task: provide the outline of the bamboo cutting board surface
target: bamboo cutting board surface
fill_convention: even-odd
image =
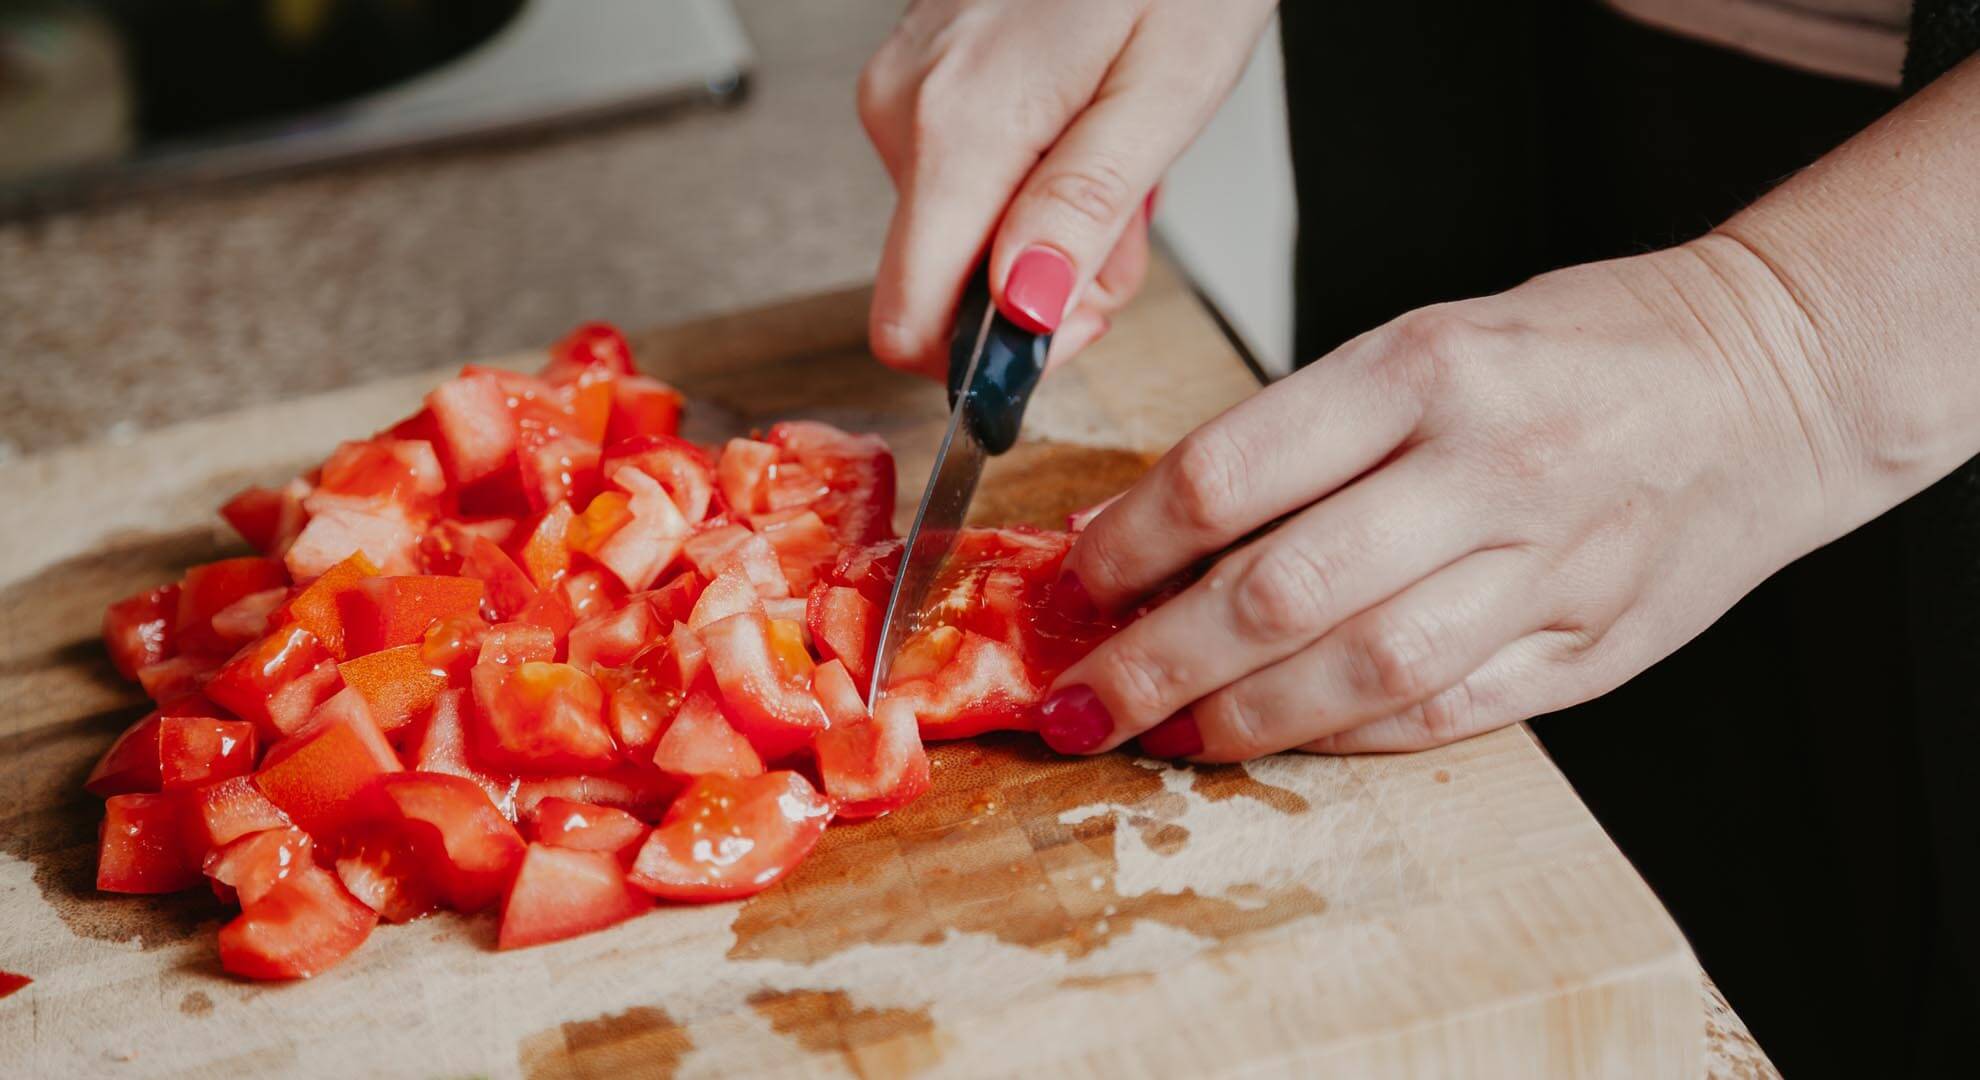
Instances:
[[[445,915],[380,930],[330,974],[296,985],[246,984],[219,972],[213,934],[226,913],[204,894],[142,899],[93,892],[98,802],[79,789],[91,762],[145,706],[112,672],[94,636],[105,603],[239,548],[212,513],[240,485],[292,476],[341,440],[409,412],[438,371],[160,430],[120,445],[97,445],[1,464],[0,469],[0,867],[0,967],[36,981],[0,1004],[0,1076],[607,1076],[1336,1073],[1343,1075],[1698,1075],[1705,1036],[1697,967],[1674,924],[1522,727],[1417,756],[1334,759],[1290,754],[1241,766],[1181,770],[1124,755],[1057,761],[1030,738],[995,738],[937,748],[932,793],[894,817],[833,829],[788,881],[742,904],[666,908],[607,932],[521,952],[494,952],[494,918]],[[1256,384],[1176,275],[1159,263],[1143,296],[1090,355],[1049,379],[1029,414],[1025,444],[993,465],[975,512],[980,521],[1050,523],[1121,488],[1186,430],[1254,390]],[[707,441],[793,415],[886,434],[899,456],[903,512],[911,511],[944,419],[940,388],[878,371],[862,350],[865,295],[850,291],[635,337],[642,364],[690,394],[687,435]]]

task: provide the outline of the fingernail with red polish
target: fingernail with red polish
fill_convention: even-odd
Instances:
[[[1021,253],[1013,264],[1007,277],[1000,309],[1007,318],[1032,333],[1046,333],[1056,329],[1063,318],[1074,280],[1073,266],[1064,255],[1049,247],[1034,245]]]
[[[1054,751],[1066,754],[1085,754],[1097,749],[1111,734],[1114,726],[1110,714],[1092,689],[1082,684],[1059,689],[1040,705],[1041,736]]]
[[[1099,618],[1100,611],[1076,573],[1065,569],[1053,585],[1049,599],[1054,612],[1069,621],[1080,622],[1089,622]]]
[[[1148,756],[1167,759],[1181,759],[1199,754],[1205,749],[1199,726],[1191,713],[1186,711],[1172,716],[1140,735],[1138,741],[1142,752]]]

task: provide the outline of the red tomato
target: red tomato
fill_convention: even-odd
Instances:
[[[345,690],[325,704],[305,730],[272,746],[254,780],[264,795],[302,829],[320,840],[333,839],[353,816],[353,800],[376,777],[401,770],[400,762],[355,690]]]
[[[850,818],[872,817],[900,807],[923,794],[929,785],[929,765],[918,731],[914,702],[883,697],[870,718],[860,694],[846,670],[837,660],[818,666],[814,679],[817,695],[832,724],[819,735],[814,749],[825,792],[836,801],[839,816]]]
[[[658,632],[652,608],[644,603],[631,603],[617,611],[599,615],[578,624],[571,629],[568,641],[569,663],[583,672],[591,672],[595,666],[616,667],[626,663],[644,647]]]
[[[627,811],[643,820],[656,819],[684,786],[680,779],[662,774],[649,767],[619,767],[606,772],[549,777],[527,777],[516,781],[515,808],[518,820],[526,820],[535,814],[543,801],[554,797]]]
[[[438,620],[458,616],[479,616],[486,589],[483,581],[472,577],[418,575],[367,578],[340,595],[339,607],[346,638],[345,656],[352,657],[421,641],[427,628]]]
[[[395,503],[416,514],[432,513],[438,507],[438,498],[446,489],[446,480],[431,442],[384,437],[341,444],[323,463],[315,491]]]
[[[188,793],[193,848],[206,853],[226,845],[246,834],[263,830],[288,828],[290,821],[255,785],[250,775],[234,777],[199,787]]]
[[[360,656],[339,665],[339,672],[345,685],[362,697],[370,717],[382,732],[393,732],[403,727],[428,708],[441,692],[448,688],[449,676],[446,668],[435,668],[427,658],[425,649],[420,644],[407,644]]]
[[[626,519],[601,540],[594,540],[588,552],[631,592],[649,588],[680,552],[691,528],[673,500],[659,483],[634,466],[624,466],[613,473],[613,483],[627,492]]]
[[[159,792],[161,785],[159,751],[160,712],[155,710],[144,715],[114,741],[91,771],[84,784],[85,790],[101,797],[130,793]]]
[[[284,734],[274,723],[269,704],[277,693],[296,680],[308,676],[331,657],[312,632],[294,624],[247,645],[221,666],[204,688],[209,698],[241,717],[251,721],[270,739]]]
[[[541,513],[522,530],[524,537],[517,560],[538,589],[551,589],[571,570],[571,550],[567,544],[567,534],[575,513],[570,502],[560,501]]]
[[[494,541],[482,536],[474,536],[467,541],[460,569],[461,574],[484,583],[483,615],[491,622],[499,622],[513,618],[537,598],[538,590],[527,574]]]
[[[286,549],[300,531],[305,521],[302,498],[309,493],[307,485],[296,482],[279,489],[250,487],[240,492],[221,507],[220,514],[252,547],[265,555],[277,556]]]
[[[653,747],[668,724],[672,722],[701,666],[701,652],[698,638],[684,626],[677,626],[674,634],[653,641],[619,669],[601,672],[601,682],[609,692],[607,720],[623,755],[631,762],[643,764],[652,762]]]
[[[766,761],[778,761],[809,744],[813,736],[827,725],[826,717],[810,690],[813,664],[802,643],[801,630],[796,624],[770,621],[760,613],[746,612],[714,622],[697,631],[707,651],[707,663],[720,690],[724,712]]]
[[[403,829],[388,825],[364,823],[347,832],[340,844],[332,866],[341,883],[354,897],[389,922],[404,923],[428,914],[441,907],[441,896],[430,864]]]
[[[802,596],[809,592],[822,572],[832,566],[838,557],[839,545],[816,512],[809,509],[795,509],[759,515],[752,520],[760,534],[774,550],[791,594]]]
[[[135,680],[140,669],[167,660],[177,653],[176,628],[180,589],[176,583],[139,593],[111,605],[104,614],[103,631],[106,647],[114,666],[126,679]]]
[[[228,645],[212,628],[212,617],[244,596],[288,585],[288,578],[280,563],[262,557],[240,557],[196,566],[188,570],[180,586],[177,606],[175,628],[180,652],[227,653]]]
[[[776,550],[765,537],[736,524],[700,529],[683,544],[682,553],[702,576],[713,579],[728,571],[739,571],[763,598],[776,598],[790,596],[790,586]]]
[[[615,380],[614,395],[605,441],[608,445],[630,439],[648,436],[671,436],[677,434],[682,398],[678,391],[658,380],[643,376],[633,375]]]
[[[717,482],[725,503],[738,514],[752,514],[769,508],[766,503],[772,468],[778,460],[778,448],[770,444],[748,439],[732,438],[724,445],[716,467]]]
[[[750,743],[725,718],[713,695],[704,690],[694,690],[687,698],[654,747],[653,764],[663,772],[684,776],[720,775],[739,778],[760,775],[765,771],[762,760]]]
[[[289,601],[285,610],[279,609],[274,619],[292,621],[310,631],[335,658],[345,659],[345,635],[341,610],[341,597],[365,579],[379,575],[379,569],[360,551],[329,568]]]
[[[363,944],[376,922],[376,914],[349,894],[335,876],[312,863],[283,878],[219,932],[221,967],[234,974],[257,979],[307,978],[326,970]]]
[[[491,627],[478,615],[456,616],[438,620],[427,629],[420,642],[420,655],[429,668],[446,674],[450,686],[465,686],[473,664],[477,661],[483,642]],[[550,651],[554,657],[554,637]]]
[[[806,607],[806,621],[814,646],[822,659],[840,661],[862,694],[870,685],[880,629],[880,609],[853,588],[822,583],[811,591]]]
[[[112,795],[106,802],[105,819],[101,827],[96,888],[111,892],[147,894],[176,892],[197,884],[200,879],[199,856],[189,849],[194,827],[188,799],[181,793],[149,794]]]
[[[627,865],[636,853],[648,830],[648,825],[624,810],[552,796],[539,801],[531,816],[530,839],[538,843],[568,849],[608,853]]]
[[[245,906],[259,903],[281,880],[316,866],[313,860],[314,845],[310,836],[298,829],[284,825],[246,833],[206,853],[203,859],[203,871],[214,883],[215,891],[224,901]]]
[[[812,504],[842,544],[864,544],[891,537],[896,489],[894,460],[884,440],[875,435],[852,435],[826,424],[810,421],[787,421],[774,425],[765,438],[780,450],[780,460],[798,462],[822,479],[831,492]]]
[[[616,580],[602,570],[592,569],[574,573],[566,577],[558,589],[574,619],[590,618],[617,608],[629,594]]]
[[[732,569],[713,578],[700,594],[686,621],[688,626],[698,631],[712,623],[746,612],[761,612],[763,608],[762,600],[754,586],[741,569]]]
[[[293,734],[303,729],[321,706],[344,689],[345,685],[335,659],[325,659],[310,671],[294,679],[273,692],[266,704],[269,726],[277,733],[284,736]]]
[[[556,636],[546,627],[524,623],[505,623],[490,627],[482,637],[476,664],[490,663],[515,667],[530,661],[550,662],[554,660],[556,651]]]
[[[629,596],[627,600],[646,603],[654,615],[656,630],[666,630],[678,622],[686,622],[708,581],[692,570],[679,573],[660,588]]]
[[[418,572],[422,526],[396,504],[351,500],[333,495],[328,503],[310,506],[311,517],[283,557],[288,571],[298,583],[311,581],[353,554],[361,552],[383,572],[403,574]]]
[[[621,332],[611,324],[603,322],[588,322],[577,327],[550,348],[550,360],[541,376],[549,381],[557,382],[575,378],[586,371],[595,369],[616,375],[631,375],[636,372],[629,344]]]
[[[399,827],[432,875],[431,880],[449,907],[462,912],[476,912],[497,901],[514,872],[525,845],[520,834],[474,781],[450,775],[406,771],[379,780],[370,796],[370,820]]]
[[[287,588],[275,588],[247,595],[215,614],[211,620],[215,633],[230,646],[236,648],[264,635],[278,625],[273,619],[274,613],[281,608],[288,599],[291,591]]]
[[[911,707],[918,719],[923,740],[966,738],[993,730],[1026,730],[1036,725],[1030,707],[1042,697],[1043,686],[1033,681],[1018,653],[1008,645],[953,627],[939,627],[918,633],[905,642],[891,669],[883,701],[900,701]]]
[[[146,695],[156,702],[172,701],[198,692],[222,658],[195,654],[175,656],[139,669],[137,677]]]
[[[471,483],[513,464],[519,428],[502,380],[493,372],[478,369],[442,384],[425,398],[438,429],[449,479],[456,484]]]
[[[651,434],[608,444],[602,459],[602,472],[609,481],[620,467],[635,467],[658,482],[669,493],[683,517],[691,525],[698,524],[708,516],[715,494],[715,466],[702,448],[668,434]]]
[[[831,805],[797,772],[781,771],[743,779],[720,776],[700,777],[681,794],[640,849],[629,877],[632,883],[663,899],[691,902],[730,900],[752,895],[769,887],[802,860],[818,840],[831,816]]]
[[[505,950],[556,941],[612,926],[652,909],[653,899],[630,884],[619,861],[610,853],[531,844],[504,900],[497,947]]]
[[[158,729],[158,748],[161,789],[168,791],[197,787],[209,782],[244,776],[253,771],[256,754],[256,733],[254,725],[246,721],[190,716],[161,717]]]
[[[468,757],[466,712],[469,707],[465,690],[448,690],[439,695],[430,711],[410,728],[404,741],[404,761],[408,769],[423,773],[437,773],[461,777],[476,784],[505,818],[514,820],[517,783],[513,777],[485,771],[471,764]]]
[[[516,773],[551,774],[609,768],[618,762],[617,747],[603,718],[603,691],[591,676],[567,664],[528,661],[514,667],[487,663],[478,664],[472,674],[476,721],[473,748],[477,758],[495,767]]]

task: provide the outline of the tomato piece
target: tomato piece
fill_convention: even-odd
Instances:
[[[340,595],[340,612],[346,637],[346,658],[420,642],[426,630],[437,620],[459,616],[479,616],[486,590],[484,581],[471,577],[428,575],[369,577]]]
[[[252,832],[286,828],[291,824],[286,815],[263,795],[250,775],[240,775],[198,787],[187,793],[192,843],[195,851],[210,852]]]
[[[629,516],[601,540],[594,540],[589,554],[611,571],[629,591],[648,589],[679,553],[691,529],[675,503],[659,483],[635,467],[625,466],[614,472],[613,483],[627,492],[626,510]]]
[[[483,642],[491,627],[478,614],[447,617],[434,622],[426,631],[420,641],[420,656],[429,668],[444,673],[450,686],[465,686],[473,664],[477,661]],[[554,658],[554,637],[551,648]]]
[[[809,853],[831,818],[831,805],[797,772],[779,771],[748,778],[705,776],[694,781],[673,804],[640,849],[629,877],[633,884],[663,899],[692,902],[718,901],[750,896],[771,886]]]
[[[648,434],[608,444],[602,459],[602,472],[609,481],[620,467],[635,467],[658,482],[674,500],[683,517],[690,525],[698,524],[707,518],[715,496],[715,466],[703,449],[669,434]]]
[[[847,818],[874,817],[904,805],[926,792],[930,779],[928,759],[921,742],[912,702],[884,697],[870,717],[858,689],[842,664],[832,660],[818,667],[813,680],[817,695],[832,724],[814,743],[819,773],[826,793],[836,801],[839,816]]]
[[[736,524],[698,530],[683,544],[682,553],[702,576],[713,579],[730,570],[738,571],[750,582],[760,596],[774,598],[790,596],[790,587],[776,550],[765,537]]]
[[[308,492],[307,485],[293,483],[280,489],[252,486],[239,492],[220,508],[220,515],[251,546],[264,555],[276,556],[283,552],[299,533],[305,521],[302,499]]]
[[[214,882],[215,891],[224,901],[245,906],[260,902],[282,879],[314,867],[312,837],[300,830],[283,824],[246,833],[206,853],[203,859],[203,873]]]
[[[766,761],[778,761],[809,744],[813,735],[827,725],[826,717],[810,690],[813,663],[802,644],[801,631],[795,624],[771,621],[758,612],[745,612],[710,624],[696,631],[707,651],[707,663],[720,689],[723,710]]]
[[[480,580],[484,585],[483,615],[491,622],[499,622],[513,618],[537,599],[538,589],[521,567],[493,541],[484,536],[474,536],[467,541],[459,571],[466,577]]]
[[[555,660],[556,642],[554,634],[547,628],[532,624],[520,623],[505,623],[491,627],[482,638],[476,663],[515,666],[532,661],[549,662]]]
[[[310,507],[312,516],[283,556],[288,571],[298,583],[311,581],[353,554],[361,552],[383,572],[402,574],[418,572],[422,527],[395,504],[330,497],[334,500]]]
[[[284,733],[275,723],[270,706],[277,693],[295,681],[311,674],[331,657],[312,632],[294,624],[243,647],[216,672],[204,689],[209,698],[242,718],[253,722],[270,739]]]
[[[484,789],[469,779],[443,774],[406,771],[379,780],[370,798],[372,819],[401,828],[434,873],[433,881],[448,906],[462,912],[480,911],[497,900],[515,872],[525,844],[519,832],[489,799]]]
[[[618,378],[614,385],[614,396],[605,438],[607,444],[645,436],[674,436],[678,430],[678,421],[683,401],[679,392],[661,381],[646,376],[632,375]]]
[[[870,686],[880,630],[880,607],[865,598],[858,590],[845,586],[822,584],[812,590],[808,598],[805,616],[813,644],[822,659],[840,661],[863,694]]]
[[[680,573],[659,588],[630,596],[627,600],[646,603],[654,614],[656,630],[666,630],[678,622],[687,622],[708,581],[692,570]]]
[[[84,784],[85,790],[100,797],[131,793],[156,793],[162,788],[159,749],[160,712],[155,710],[145,714],[115,740],[93,768]]]
[[[401,829],[379,824],[362,824],[346,832],[332,865],[339,880],[354,897],[388,922],[402,923],[425,916],[441,907],[441,898],[430,865]]]
[[[467,714],[469,703],[467,690],[447,690],[437,697],[431,710],[410,728],[405,738],[405,764],[409,770],[424,773],[437,773],[461,777],[475,783],[507,819],[515,820],[516,781],[514,777],[484,771],[470,763],[468,752]]]
[[[837,541],[816,512],[809,509],[798,509],[759,515],[752,520],[761,536],[773,549],[791,594],[802,596],[809,592],[823,571],[834,564],[840,551]]]
[[[765,771],[762,759],[751,744],[727,720],[713,695],[704,690],[696,690],[690,694],[655,746],[652,763],[663,772],[684,776],[718,775],[740,777],[760,775]]]
[[[320,840],[334,839],[353,816],[355,797],[378,776],[402,770],[396,754],[376,725],[357,691],[348,689],[327,701],[306,729],[272,746],[254,780],[264,795],[302,829]]]
[[[535,815],[543,802],[550,798],[559,798],[626,811],[643,820],[657,819],[684,786],[680,778],[667,776],[650,767],[621,766],[605,772],[547,777],[527,777],[516,780],[515,805],[517,820],[527,820]]]
[[[497,373],[477,369],[440,385],[425,398],[440,434],[443,461],[450,479],[457,484],[469,484],[513,464],[519,430],[507,390]]]
[[[238,647],[266,634],[277,625],[273,620],[274,613],[282,607],[289,597],[290,590],[286,588],[274,588],[245,596],[212,616],[212,625],[216,634],[230,647]]]
[[[845,550],[832,568],[823,575],[823,580],[831,584],[853,588],[877,608],[884,609],[898,571],[903,545],[902,541],[890,540]]]
[[[672,722],[702,665],[699,639],[686,626],[676,626],[674,633],[649,644],[619,669],[606,669],[600,672],[601,683],[608,689],[607,721],[625,758],[641,764],[652,762],[654,745],[667,725]]]
[[[275,690],[268,698],[266,704],[268,727],[281,736],[291,735],[303,729],[320,708],[346,687],[335,659],[323,659],[317,666]]]
[[[698,631],[710,624],[737,614],[763,611],[763,602],[755,587],[741,569],[732,569],[713,578],[700,594],[687,620],[690,627]]]
[[[197,655],[180,655],[140,668],[137,674],[138,680],[146,695],[156,702],[172,701],[198,692],[217,665],[222,661],[220,657]]]
[[[571,629],[568,640],[569,664],[588,673],[598,666],[617,667],[632,659],[658,632],[652,608],[644,603],[630,603],[617,611],[600,615],[578,624]]]
[[[565,939],[617,924],[652,909],[653,898],[628,883],[622,865],[611,853],[531,844],[504,900],[498,939],[498,949],[520,948]]]
[[[603,715],[603,692],[593,677],[567,664],[528,661],[516,666],[481,663],[471,673],[476,716],[474,750],[477,758],[499,768],[519,773],[550,774],[608,768],[617,763],[617,749]]]
[[[351,896],[334,875],[311,863],[284,877],[219,932],[219,949],[222,968],[234,974],[257,979],[307,978],[326,970],[362,945],[376,923],[376,913]]]
[[[956,627],[940,627],[917,634],[904,643],[890,670],[885,700],[901,700],[915,711],[923,740],[966,738],[994,730],[1030,730],[1037,724],[1029,708],[1042,697],[1043,687],[1033,681],[1018,653],[1011,646]]]
[[[557,590],[574,619],[579,620],[593,617],[617,608],[629,594],[612,576],[600,570],[593,569],[577,572],[566,577]]]
[[[430,513],[438,507],[438,496],[446,490],[446,481],[436,452],[429,441],[384,437],[343,443],[323,462],[315,491],[395,503],[416,514]]]
[[[379,730],[389,733],[402,728],[430,706],[449,685],[449,674],[445,668],[434,668],[421,644],[407,644],[360,656],[339,665],[339,672],[345,685],[362,697],[368,713]]]
[[[126,679],[135,680],[139,669],[168,660],[177,652],[176,629],[180,587],[175,583],[139,593],[112,604],[105,612],[103,623],[103,638],[113,664]]]
[[[538,589],[549,589],[563,579],[572,567],[571,549],[568,545],[569,530],[575,515],[570,501],[560,501],[538,515],[523,531],[524,539],[519,550],[517,560]]]
[[[96,886],[101,891],[142,894],[171,893],[197,885],[200,879],[199,857],[189,849],[193,828],[189,801],[180,793],[154,794],[135,793],[115,795],[106,800],[105,817],[101,829]]]
[[[595,321],[579,325],[550,348],[550,360],[541,375],[545,380],[556,382],[576,378],[587,371],[600,370],[615,375],[635,375],[635,367],[629,343],[618,328],[609,323]]]
[[[718,486],[725,502],[735,513],[747,515],[768,509],[766,501],[772,476],[771,471],[778,459],[778,449],[771,444],[743,438],[732,438],[725,444],[717,461],[716,472]]]
[[[243,776],[253,771],[256,755],[256,728],[250,721],[191,716],[170,716],[161,718],[158,731],[158,747],[161,790],[172,791],[195,787],[214,781]]]
[[[648,832],[648,825],[624,810],[552,796],[539,801],[531,816],[530,839],[536,843],[567,849],[607,853],[628,865]]]
[[[227,642],[213,630],[212,617],[246,595],[287,586],[288,578],[281,564],[271,559],[251,556],[216,561],[189,569],[180,585],[177,603],[175,630],[180,652],[226,653],[229,649]]]
[[[784,421],[773,426],[766,436],[767,442],[779,448],[781,460],[798,462],[825,481],[831,492],[811,504],[842,544],[865,544],[891,537],[896,490],[896,471],[891,451],[878,435],[852,435],[829,425],[813,421]]]
[[[341,609],[342,596],[364,580],[378,575],[380,571],[360,550],[332,566],[294,596],[275,616],[276,621],[292,621],[313,633],[332,656],[340,660],[345,658],[345,634]]]

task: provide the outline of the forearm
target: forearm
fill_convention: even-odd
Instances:
[[[1762,320],[1774,328],[1773,351],[1806,364],[1785,377],[1819,449],[1825,489],[1842,528],[1850,527],[1922,489],[1980,451],[1980,59],[1975,57],[1700,241],[1699,249],[1744,270],[1774,307]]]

